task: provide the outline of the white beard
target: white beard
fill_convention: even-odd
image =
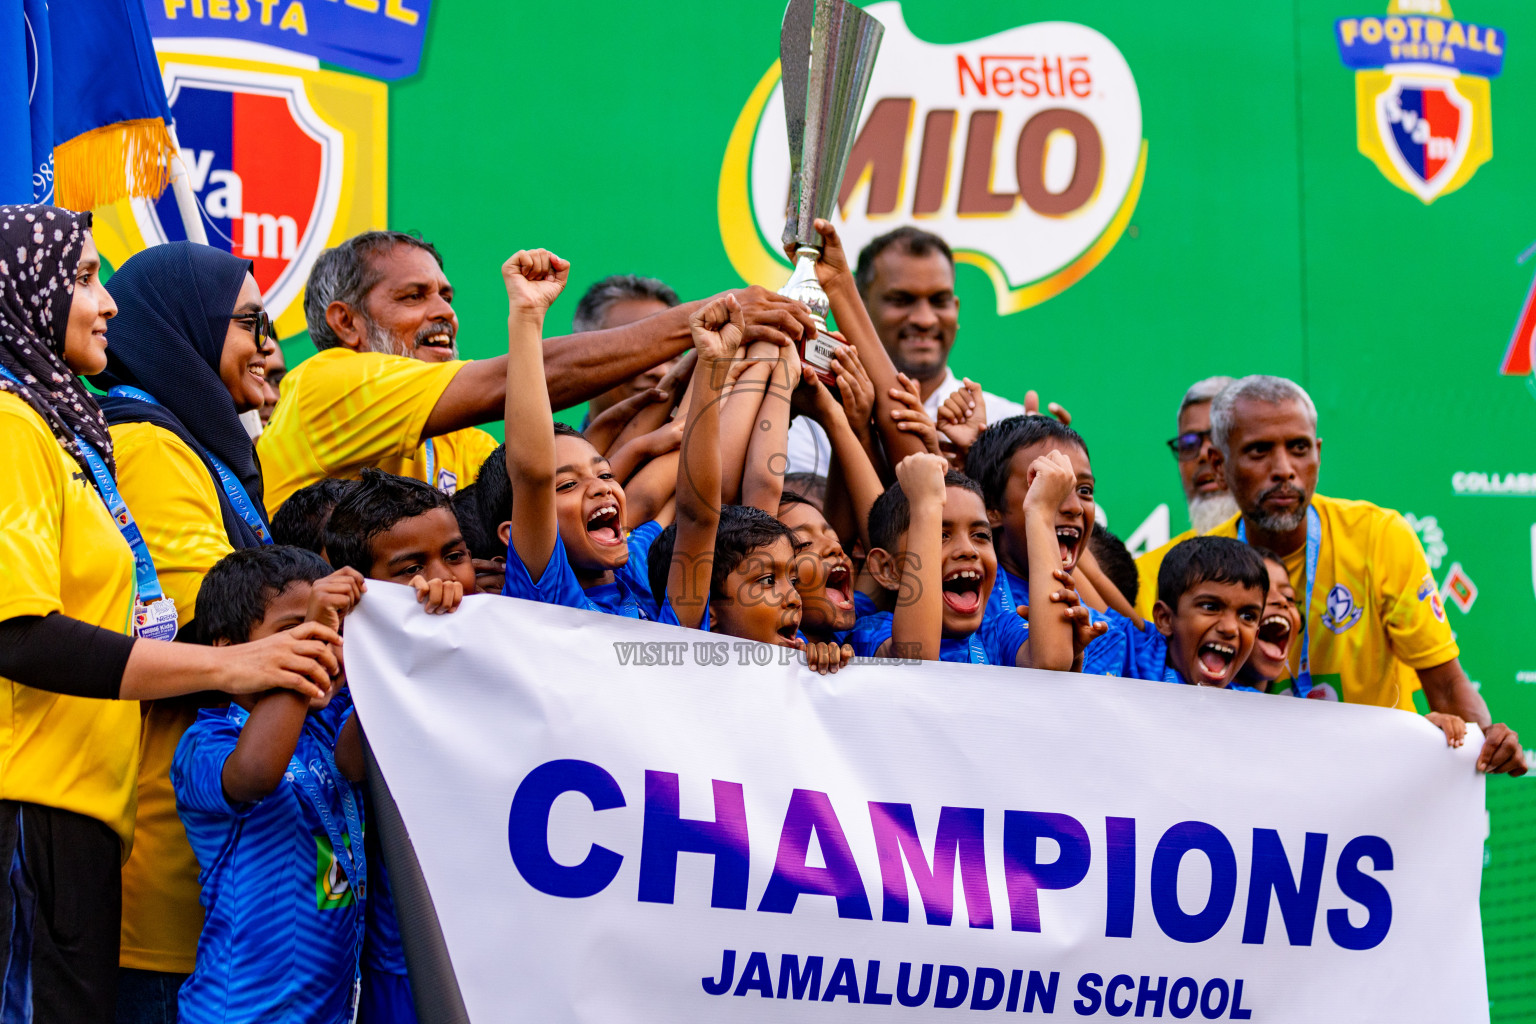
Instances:
[[[1193,528],[1200,534],[1205,534],[1229,519],[1239,511],[1238,505],[1228,490],[1208,494],[1198,495],[1188,500],[1188,512]]]

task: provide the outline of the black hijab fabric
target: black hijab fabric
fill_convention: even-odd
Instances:
[[[117,385],[130,385],[148,393],[161,404],[157,407],[133,398],[109,397],[100,401],[109,423],[149,422],[175,433],[204,460],[218,494],[227,535],[235,549],[259,545],[258,536],[231,507],[208,455],[217,456],[241,482],[263,520],[262,483],[254,446],[219,375],[219,365],[230,320],[240,289],[253,264],[217,248],[188,242],[174,242],[145,249],[125,261],[106,285],[119,307],[109,332],[108,367],[91,382],[104,392]]]
[[[115,475],[112,444],[101,408],[62,359],[77,270],[92,215],[44,205],[0,205],[0,363],[22,383],[17,384],[0,375],[0,390],[16,394],[42,417],[60,444],[90,477],[89,467],[76,440],[77,435],[95,448]]]

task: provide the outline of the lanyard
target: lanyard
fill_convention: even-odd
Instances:
[[[318,781],[295,753],[290,759],[286,773],[304,793],[316,811],[336,858],[340,864],[353,893],[357,908],[355,929],[357,957],[354,968],[354,1017],[356,1011],[365,920],[363,906],[367,896],[366,861],[362,818],[352,786],[340,776],[331,752],[322,747],[319,760],[339,794],[345,822],[345,835],[336,821]],[[242,729],[250,715],[233,702],[229,709],[229,718]]]
[[[203,451],[214,468],[220,484],[234,511],[248,525],[263,544],[272,544],[270,529],[261,518],[243,485],[224,463],[210,452]],[[111,388],[108,394],[114,397],[125,397],[158,406],[162,405],[153,396],[135,387],[121,385]]]
[[[424,441],[426,468],[426,482],[436,490],[437,484],[435,477],[435,447],[433,438],[429,438]]]
[[[985,653],[984,647],[978,633],[973,633],[967,638],[968,652],[968,660],[970,664],[980,664],[984,665],[989,663]]]
[[[999,565],[995,580],[994,587],[997,592],[1004,611],[1008,615],[1015,615],[1017,605],[1012,593],[1007,570]]]
[[[1303,613],[1300,660],[1295,685],[1292,691],[1294,696],[1305,698],[1313,687],[1310,670],[1309,631],[1310,610],[1315,583],[1321,540],[1321,525],[1320,516],[1315,507],[1309,504],[1307,511],[1306,551],[1305,560],[1305,582],[1306,602]],[[1240,519],[1238,526],[1238,539],[1246,544],[1247,539],[1245,522]]]
[[[89,469],[96,489],[133,555],[136,581],[135,616],[136,635],[157,640],[172,640],[177,632],[174,605],[165,595],[142,533],[121,495],[103,459],[89,443],[77,435],[75,439]],[[166,606],[155,609],[155,615],[141,615],[143,605],[153,605],[163,601]],[[5,366],[0,366],[0,374],[19,386],[21,382]]]

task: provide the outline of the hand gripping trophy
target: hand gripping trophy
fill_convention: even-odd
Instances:
[[[786,112],[791,173],[787,219],[782,241],[786,249],[794,247],[795,271],[779,293],[805,303],[819,327],[817,337],[802,341],[802,359],[830,385],[835,340],[824,332],[829,303],[815,272],[822,238],[812,225],[817,218],[830,219],[837,201],[884,28],[880,22],[845,0],[788,0],[781,33],[782,94]]]

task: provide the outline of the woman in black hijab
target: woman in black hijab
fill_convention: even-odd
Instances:
[[[0,447],[0,562],[5,578],[0,600],[0,758],[0,863],[11,865],[0,882],[0,934],[7,965],[0,991],[0,1019],[110,1023],[114,1018],[118,958],[120,855],[132,838],[132,804],[139,752],[140,714],[135,701],[213,689],[252,693],[278,685],[319,697],[336,667],[337,634],[310,624],[261,642],[217,649],[139,637],[141,601],[160,589],[129,509],[116,492],[114,448],[100,409],[75,375],[98,373],[106,367],[107,325],[116,308],[97,277],[100,262],[90,235],[90,216],[45,206],[0,206]],[[157,618],[144,611],[145,634]]]
[[[249,262],[212,246],[178,242],[149,248],[127,259],[106,285],[118,307],[105,371],[91,378],[94,385],[109,395],[101,404],[110,425],[151,424],[163,443],[181,442],[203,465],[230,550],[270,542],[255,448],[238,416],[261,406],[264,399],[265,357],[275,342]],[[153,440],[143,446],[148,459],[165,457]],[[197,581],[227,549],[199,568]],[[132,503],[131,479],[121,484]],[[165,481],[155,481],[151,491],[161,492]],[[140,521],[153,519],[146,504]]]
[[[269,542],[256,451],[238,415],[264,401],[265,356],[273,344],[250,262],[206,245],[180,241],[143,250],[126,260],[106,285],[117,305],[105,370],[91,381],[109,396],[101,400],[117,454],[119,487],[138,520],[166,592],[175,599],[184,636],[195,635],[195,602],[205,574],[230,551]],[[145,703],[134,850],[123,867],[122,954],[118,1002],[130,1015],[175,1020],[177,992],[193,966],[203,918],[197,863],[178,816],[169,774],[176,747],[197,716],[200,701],[184,700]]]

